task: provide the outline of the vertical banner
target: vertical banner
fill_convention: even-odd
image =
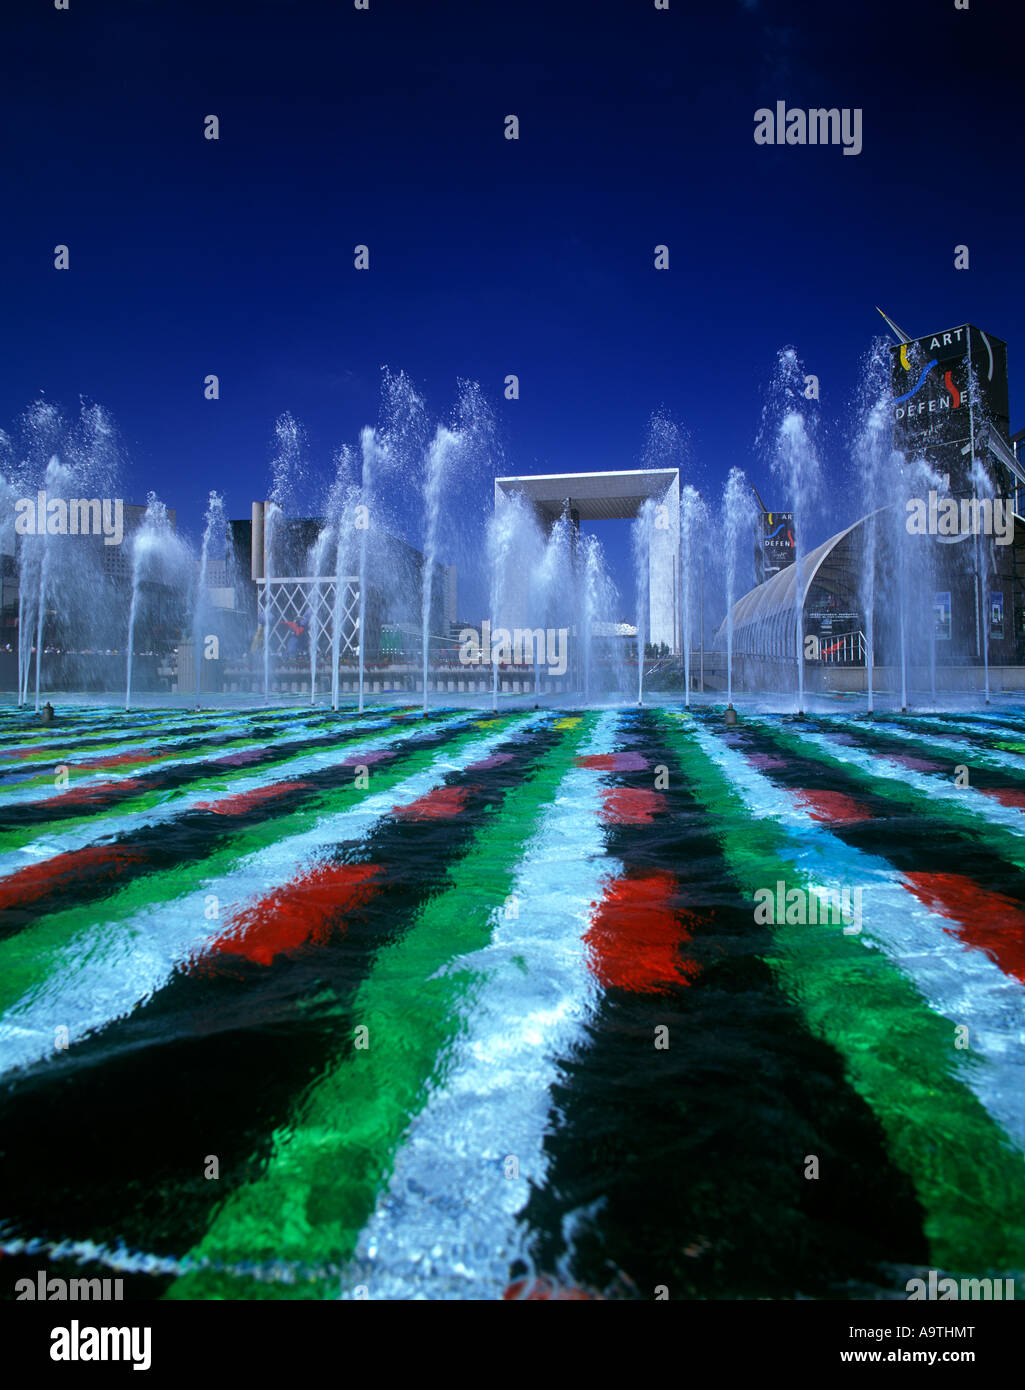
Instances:
[[[761,512],[759,544],[756,553],[758,583],[763,582],[793,563],[795,559],[794,515],[792,511],[780,512]]]
[[[942,474],[949,474],[953,496],[970,494],[971,440],[978,437],[983,426],[991,423],[1006,437],[1009,427],[1006,343],[974,326],[967,324],[891,347],[894,442],[903,452],[924,455]],[[972,372],[980,390],[976,403],[972,402]],[[1006,478],[997,479],[1001,492],[1006,491]]]

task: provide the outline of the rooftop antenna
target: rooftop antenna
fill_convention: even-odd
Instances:
[[[880,308],[876,306],[877,310],[884,319],[889,328],[895,335],[900,343],[907,344],[914,340],[907,334]]]

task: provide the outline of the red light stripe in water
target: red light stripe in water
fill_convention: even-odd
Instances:
[[[794,790],[794,796],[799,805],[806,807],[814,820],[821,822],[839,824],[850,824],[873,819],[873,813],[853,798],[843,793],[816,789],[800,788]]]
[[[952,921],[950,931],[970,945],[985,952],[1000,968],[1025,983],[1025,911],[1020,903],[1002,894],[984,889],[964,874],[906,873],[905,878],[911,890],[924,904]]]
[[[1004,806],[1014,809],[1025,810],[1025,791],[1013,788],[981,788],[983,794],[994,799]]]
[[[380,883],[375,881],[383,872],[382,866],[371,864],[323,865],[308,871],[295,880],[234,913],[227,931],[206,948],[202,959],[196,963],[200,971],[211,964],[211,958],[223,955],[241,957],[253,963],[269,966],[277,956],[308,944],[322,944],[335,931],[345,929],[337,919],[363,905],[379,890]]]
[[[556,1284],[545,1276],[540,1276],[530,1280],[526,1279],[516,1281],[507,1287],[502,1296],[503,1301],[601,1301],[601,1295],[587,1292],[577,1287]]]
[[[147,856],[143,850],[106,846],[92,846],[52,857],[40,863],[29,865],[5,877],[0,883],[0,910],[25,906],[46,896],[58,888],[72,885],[77,880],[87,876],[90,883],[109,881],[127,872],[136,865],[146,862]]]
[[[588,948],[588,965],[605,988],[616,987],[636,993],[664,993],[674,986],[690,984],[701,970],[696,962],[680,955],[678,947],[692,938],[681,917],[693,924],[700,920],[699,914],[672,909],[668,904],[677,892],[677,879],[666,871],[657,871],[646,875],[614,879],[608,886],[584,938]]]
[[[438,787],[408,805],[393,807],[393,815],[396,819],[435,820],[455,817],[463,811],[471,789],[464,786]]]
[[[71,805],[89,804],[100,801],[118,791],[137,790],[129,780],[100,782],[86,787],[73,788],[63,792],[52,802],[32,803],[37,806],[42,805],[51,806],[55,804],[60,807]]]
[[[582,756],[575,759],[576,767],[607,771],[640,771],[648,769],[648,761],[641,755],[634,752],[620,752],[616,753]]]
[[[81,769],[93,770],[111,767],[134,766],[154,762],[157,755],[125,752],[118,754],[113,754],[105,757],[72,763],[71,766]]]
[[[220,815],[239,815],[253,808],[281,798],[297,790],[308,790],[313,784],[303,781],[292,781],[284,783],[255,789],[250,791],[229,796],[213,802],[198,802],[193,809],[210,811]]]
[[[649,789],[639,789],[618,787],[603,791],[603,803],[602,820],[608,824],[635,825],[650,824],[656,814],[663,812],[665,808],[665,797]]]
[[[266,749],[247,750],[223,756],[210,760],[212,765],[219,766],[244,766],[266,756]]]

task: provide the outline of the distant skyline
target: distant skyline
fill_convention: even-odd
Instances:
[[[858,513],[846,446],[859,396],[859,363],[875,337],[887,335],[877,303],[914,336],[971,321],[1008,342],[1012,430],[1025,425],[1025,319],[1021,262],[1020,57],[1007,9],[924,0],[843,8],[737,0],[698,11],[681,0],[554,4],[392,3],[158,5],[151,0],[71,0],[68,11],[42,5],[4,16],[6,206],[2,229],[6,353],[0,393],[0,428],[10,431],[40,397],[75,415],[81,399],[102,405],[115,421],[126,458],[125,501],[140,502],[154,489],[195,537],[211,486],[236,518],[269,491],[275,419],[289,410],[308,434],[310,471],[301,510],[316,514],[330,480],[332,454],[378,418],[382,366],[407,373],[437,421],[449,417],[461,378],[476,381],[494,410],[504,451],[495,473],[592,471],[641,465],[650,416],[660,408],[690,436],[684,473],[717,509],[728,467],[742,466],[771,509],[789,505],[755,443],[778,349],[791,344],[820,385],[818,437],[827,483],[806,535],[812,543]],[[757,113],[828,108],[859,114],[859,146],[756,143]],[[624,526],[600,528],[621,589],[628,560]],[[356,246],[369,247],[369,270],[354,268]],[[955,270],[955,247],[968,246],[969,269]],[[54,269],[55,247],[67,246],[69,270]],[[507,376],[519,378],[519,400],[504,399]],[[668,270],[654,269],[658,246],[668,247]],[[506,139],[507,116],[518,117],[519,139]],[[221,398],[203,399],[211,373]],[[407,538],[419,541],[412,504]],[[219,139],[203,138],[216,114]]]

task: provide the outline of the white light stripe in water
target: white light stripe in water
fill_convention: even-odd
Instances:
[[[727,776],[755,818],[775,819],[787,839],[786,856],[816,884],[833,890],[862,887],[862,932],[847,939],[869,949],[883,949],[936,1012],[958,1025],[970,1026],[971,1051],[952,1054],[951,1069],[1021,1148],[1025,1146],[1025,987],[1007,975],[986,954],[950,933],[950,919],[929,910],[906,886],[902,875],[885,860],[855,849],[817,822],[784,791],[752,767],[742,755],[696,724],[693,732],[702,750]]]
[[[342,1283],[343,1299],[364,1285],[371,1299],[497,1299],[503,1296],[514,1260],[530,1261],[530,1232],[518,1217],[532,1190],[544,1186],[548,1162],[543,1143],[552,1123],[551,1088],[561,1076],[561,1061],[587,1042],[586,1025],[602,994],[588,966],[584,936],[607,877],[622,875],[622,864],[607,857],[601,820],[603,771],[577,767],[567,773],[518,864],[513,889],[519,917],[496,912],[490,946],[452,962],[448,968],[478,974],[445,1065],[443,1082],[410,1125],[388,1186],[358,1239],[356,1254]],[[616,746],[617,715],[605,712],[580,755],[609,754]],[[516,1158],[517,1176],[506,1176],[507,1158]]]
[[[935,800],[949,802],[959,810],[1001,826],[1019,835],[1025,835],[1025,814],[1002,805],[970,786],[959,788],[948,775],[926,773],[909,768],[882,753],[872,753],[835,741],[827,735],[803,729],[793,732],[795,737],[873,775],[900,782]]]
[[[386,734],[341,748],[337,746],[312,754],[296,757],[276,766],[253,769],[253,773],[240,775],[218,787],[216,772],[200,786],[148,809],[107,814],[98,813],[84,824],[64,832],[42,828],[40,838],[15,850],[0,853],[0,878],[25,867],[28,862],[35,863],[99,842],[108,843],[121,835],[134,833],[144,828],[172,821],[197,805],[280,784],[357,757],[362,752],[370,752],[404,743],[424,733],[421,726],[402,726]],[[370,724],[361,721],[358,725],[339,729],[341,735],[361,729],[391,728],[391,721]],[[452,723],[430,727],[462,728],[469,720],[461,718]],[[224,776],[236,770],[226,766]]]
[[[117,767],[95,769],[70,780],[67,789],[51,784],[29,788],[17,787],[5,791],[0,787],[0,812],[5,806],[56,800],[68,790],[84,789],[113,781],[120,786],[130,786],[133,781],[173,769],[208,763],[268,747],[267,738],[263,737],[239,746],[228,747],[221,744],[207,743],[205,747],[192,748],[178,758],[169,752],[158,754],[154,761],[121,772]],[[387,720],[372,722],[362,721],[351,724],[340,724],[334,732],[339,733],[366,728],[380,728],[391,722]],[[116,755],[116,748],[86,753],[83,761],[88,762],[94,757],[106,757]],[[298,732],[301,726],[290,725],[275,731],[275,743],[279,734]],[[69,760],[66,765],[73,773],[77,763]],[[172,742],[191,742],[191,738],[183,738]],[[145,752],[139,747],[127,751]],[[324,730],[320,736],[327,737],[329,731]],[[44,776],[46,772],[41,771],[35,775]],[[141,795],[146,788],[140,788]]]
[[[339,842],[361,842],[396,805],[407,805],[440,785],[446,775],[483,759],[495,746],[543,719],[545,715],[533,715],[475,741],[454,754],[442,748],[433,764],[383,792],[372,794],[354,808],[323,817],[311,830],[291,836],[241,858],[230,873],[215,876],[177,900],[156,903],[124,920],[97,924],[54,952],[48,977],[8,1008],[0,1019],[0,1074],[54,1054],[56,1026],[65,1025],[71,1043],[126,1015],[166,984],[176,969],[202,954],[205,947],[224,934],[226,921],[235,909],[289,882],[316,860],[320,851]],[[220,917],[215,922],[206,919],[207,896],[218,897]]]
[[[882,734],[891,735],[920,749],[922,758],[928,758],[931,744],[935,757],[942,753],[970,766],[973,760],[988,763],[997,768],[1007,768],[1021,772],[1023,768],[1021,755],[1010,754],[1000,750],[970,746],[958,741],[956,733],[952,732],[949,736],[922,732],[911,732],[899,725],[887,723],[883,720],[878,719],[868,726],[868,732],[875,726]],[[852,719],[831,718],[830,722],[840,727],[866,732],[866,722]]]

